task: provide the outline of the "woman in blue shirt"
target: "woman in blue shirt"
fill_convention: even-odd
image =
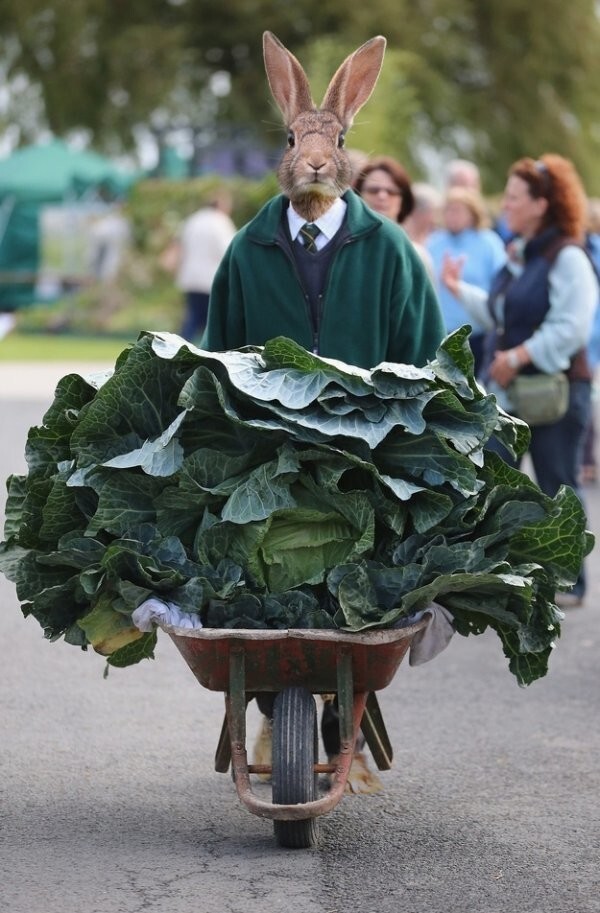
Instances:
[[[451,332],[468,322],[472,327],[470,342],[475,361],[475,374],[479,375],[482,364],[485,329],[481,322],[470,315],[459,298],[454,295],[441,280],[444,258],[449,256],[462,262],[462,279],[487,293],[496,274],[506,260],[504,245],[498,234],[490,229],[484,227],[485,214],[482,200],[479,194],[471,189],[463,187],[451,187],[447,193],[443,209],[444,227],[432,232],[425,244],[432,260],[438,295],[447,332]]]

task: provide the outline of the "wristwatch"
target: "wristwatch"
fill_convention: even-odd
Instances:
[[[511,368],[516,370],[521,367],[521,363],[516,349],[513,348],[506,351],[506,359],[508,364]]]

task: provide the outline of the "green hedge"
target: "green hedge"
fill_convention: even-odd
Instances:
[[[166,245],[184,219],[206,202],[207,198],[215,188],[224,186],[231,190],[234,199],[233,220],[238,228],[251,219],[265,202],[279,190],[274,173],[259,181],[240,178],[224,179],[217,175],[209,175],[195,179],[177,180],[148,179],[137,183],[130,193],[126,209],[131,220],[136,247],[142,254],[157,255]]]
[[[107,287],[95,283],[81,288],[52,305],[44,304],[28,308],[19,315],[18,330],[22,333],[114,335],[133,343],[142,329],[179,331],[183,317],[182,295],[175,285],[174,277],[159,266],[159,256],[186,217],[205,203],[216,187],[224,186],[231,190],[234,200],[233,220],[238,228],[245,224],[279,188],[274,174],[261,181],[236,178],[226,180],[216,175],[193,179],[175,180],[148,179],[138,183],[131,191],[126,204],[126,214],[131,221],[134,243],[127,257],[118,282]]]

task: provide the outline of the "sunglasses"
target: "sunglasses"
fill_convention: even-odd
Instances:
[[[382,186],[374,185],[371,185],[362,187],[362,194],[376,195],[380,193],[384,193],[388,196],[402,196],[401,191],[387,188]]]

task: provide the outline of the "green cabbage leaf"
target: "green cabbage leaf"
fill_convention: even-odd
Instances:
[[[525,474],[508,466],[492,449],[495,440],[517,457],[528,449],[529,427],[506,413],[474,380],[466,326],[447,337],[426,367],[384,363],[368,371],[311,354],[287,338],[275,338],[263,346],[218,353],[204,351],[171,334],[145,332],[119,356],[113,371],[100,377],[64,376],[40,426],[30,429],[26,446],[27,474],[10,476],[0,568],[15,583],[24,616],[34,616],[48,638],[94,649],[119,667],[153,656],[157,632],[141,633],[132,622],[132,612],[151,596],[198,615],[204,626],[254,628],[328,628],[354,632],[395,625],[435,601],[451,613],[457,633],[467,636],[495,629],[512,673],[522,685],[544,676],[563,618],[554,601],[556,591],[573,585],[593,544],[582,505],[573,491],[564,487],[551,499]]]

